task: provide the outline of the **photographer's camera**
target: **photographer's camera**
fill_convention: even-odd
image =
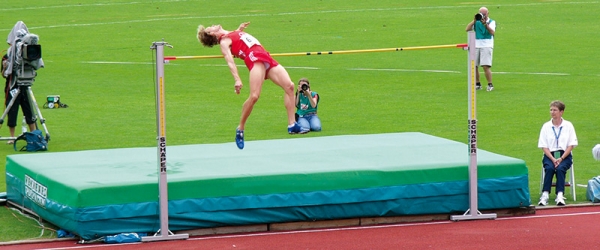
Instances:
[[[477,13],[476,15],[475,13],[475,20],[477,21],[481,21],[484,17],[485,16],[481,13]]]
[[[308,84],[305,84],[301,85],[302,92],[303,91],[307,91],[309,87],[308,88]]]

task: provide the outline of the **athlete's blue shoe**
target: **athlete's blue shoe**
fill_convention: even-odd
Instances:
[[[288,126],[288,133],[291,134],[304,134],[309,132],[309,130],[301,127],[298,123],[293,123],[295,124],[291,127]]]
[[[244,147],[244,131],[237,128],[236,129],[236,135],[235,139],[237,146],[239,149],[243,149]]]

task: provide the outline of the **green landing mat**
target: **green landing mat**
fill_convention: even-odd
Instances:
[[[244,150],[238,150],[234,143],[167,146],[168,199],[174,202],[191,202],[195,204],[172,208],[180,215],[187,213],[197,215],[199,210],[219,212],[222,216],[209,219],[220,220],[220,225],[240,224],[238,220],[229,224],[228,218],[241,215],[235,213],[223,215],[223,211],[239,211],[251,209],[268,209],[276,207],[315,206],[326,204],[347,204],[394,199],[409,199],[411,203],[420,198],[424,201],[440,202],[439,197],[445,195],[462,197],[456,200],[457,205],[442,204],[438,210],[427,207],[418,211],[395,211],[391,208],[384,208],[387,212],[370,212],[364,216],[376,214],[389,215],[408,213],[451,212],[468,207],[468,148],[466,144],[417,132],[317,137],[304,138],[299,135],[289,139],[248,141]],[[127,148],[54,153],[50,152],[8,155],[6,166],[8,200],[49,216],[49,221],[60,225],[60,220],[70,220],[70,230],[81,228],[77,223],[94,220],[89,213],[91,207],[101,220],[115,218],[133,218],[144,213],[157,213],[156,209],[144,212],[136,211],[135,206],[125,209],[115,209],[115,207],[139,204],[158,204],[158,164],[157,147],[142,148]],[[524,161],[478,149],[478,173],[481,196],[480,207],[490,208],[529,206],[528,171]],[[262,223],[307,219],[288,215],[276,217],[257,216]],[[361,215],[358,210],[346,215],[343,210],[329,214],[327,218],[344,218]],[[399,187],[420,187],[408,193],[396,194],[389,191]],[[365,190],[378,190],[385,198],[366,195]],[[249,201],[231,200],[240,197],[263,197],[258,200]],[[181,228],[210,226],[215,224],[184,224]],[[353,196],[351,190],[361,190],[363,196]],[[313,199],[315,193],[330,195]],[[347,192],[344,197],[337,197],[339,191]],[[403,206],[411,204],[403,200]],[[53,213],[60,214],[53,218]]]

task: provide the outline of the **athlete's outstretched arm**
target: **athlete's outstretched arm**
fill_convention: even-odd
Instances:
[[[235,83],[234,88],[235,86],[235,93],[240,95],[240,91],[243,85],[243,84],[239,75],[236,64],[235,64],[233,56],[230,51],[230,47],[232,43],[231,39],[227,37],[223,37],[225,38],[222,38],[220,44],[221,52],[223,55],[226,61],[232,75],[234,79]]]
[[[242,31],[246,28],[247,28],[250,23],[251,22],[243,22],[245,23],[241,23],[239,27],[238,26],[237,30]]]

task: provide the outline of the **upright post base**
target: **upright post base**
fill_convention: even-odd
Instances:
[[[483,214],[478,211],[473,211],[472,213],[469,209],[465,214],[461,215],[457,215],[451,216],[451,221],[469,220],[488,219],[492,220],[497,218],[497,216],[495,213],[489,214]]]
[[[161,232],[160,235],[148,236],[146,236],[142,237],[142,242],[162,241],[171,240],[179,240],[188,239],[190,235],[186,234],[173,234],[170,232],[166,233],[166,234]]]

